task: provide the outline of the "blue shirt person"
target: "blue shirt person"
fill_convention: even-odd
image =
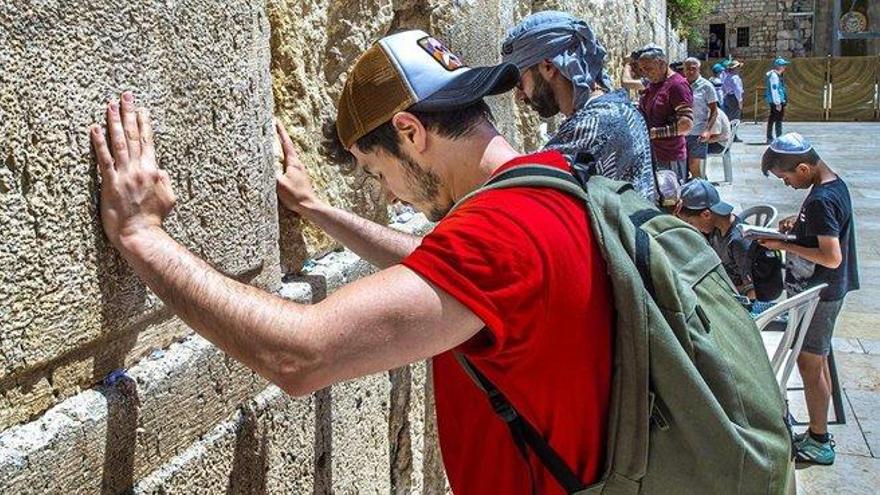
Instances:
[[[768,118],[766,130],[766,141],[769,145],[774,137],[773,131],[775,130],[775,137],[783,136],[782,123],[784,119],[784,112],[787,101],[788,94],[785,84],[784,75],[790,62],[782,57],[775,59],[773,68],[765,74],[765,99],[769,107],[770,112]]]

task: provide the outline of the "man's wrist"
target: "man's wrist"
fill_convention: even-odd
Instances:
[[[146,226],[132,229],[120,235],[115,245],[125,258],[142,258],[149,246],[162,237],[167,237],[167,233],[159,226]]]
[[[321,216],[326,215],[327,211],[331,208],[330,205],[320,199],[316,196],[300,202],[299,207],[296,212],[305,219],[312,221]]]

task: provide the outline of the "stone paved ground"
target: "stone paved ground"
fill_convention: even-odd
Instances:
[[[836,328],[834,344],[846,415],[846,424],[829,428],[836,438],[837,461],[832,467],[813,467],[797,470],[798,493],[806,495],[833,493],[839,495],[880,493],[880,123],[792,123],[785,126],[786,131],[798,131],[811,139],[819,153],[848,183],[855,208],[861,281],[861,290],[849,294]],[[744,143],[734,145],[734,184],[719,187],[722,197],[736,206],[738,210],[755,204],[768,203],[776,206],[781,217],[796,213],[805,192],[788,189],[778,179],[764,177],[760,171],[760,157],[765,149],[763,125],[744,124],[739,133]],[[789,397],[793,412],[799,420],[806,421],[806,412],[801,391],[789,391]],[[713,160],[708,171],[710,180],[722,180],[721,160]],[[794,376],[788,386],[800,386],[800,377]]]

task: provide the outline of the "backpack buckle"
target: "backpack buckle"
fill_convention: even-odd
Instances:
[[[497,391],[494,391],[489,394],[489,401],[494,411],[501,419],[507,423],[514,421],[518,415],[516,411],[501,393]]]

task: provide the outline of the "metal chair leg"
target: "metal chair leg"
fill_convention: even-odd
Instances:
[[[829,351],[828,360],[828,365],[832,388],[832,394],[831,399],[834,412],[834,421],[829,421],[827,425],[842,425],[846,424],[846,418],[841,389],[837,372],[836,364],[834,359],[833,348]],[[802,391],[804,387],[790,387],[786,391]],[[794,425],[800,426],[807,425],[810,423],[795,420]]]
[[[732,162],[729,148],[723,155],[722,157],[724,173],[724,179],[726,183],[732,184],[733,182]]]
[[[832,400],[835,416],[835,420],[833,424],[846,424],[845,409],[843,403],[841,389],[839,382],[836,365],[832,348],[829,353],[828,358],[828,363],[832,386]]]

